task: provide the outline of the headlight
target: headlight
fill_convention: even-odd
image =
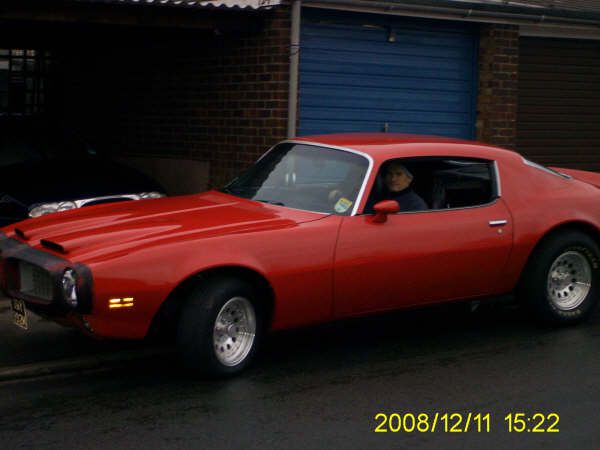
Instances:
[[[164,194],[162,194],[158,192],[144,192],[139,194],[139,198],[142,199],[154,199],[164,197]]]
[[[46,214],[78,208],[77,207],[76,203],[71,201],[66,201],[64,202],[57,202],[42,204],[35,207],[30,210],[29,215],[31,217],[38,217]]]
[[[72,269],[67,268],[63,273],[62,282],[63,293],[67,304],[74,308],[78,306],[77,277],[76,272]]]

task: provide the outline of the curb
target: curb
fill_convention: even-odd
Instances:
[[[116,363],[129,362],[137,360],[142,360],[157,356],[164,356],[173,350],[169,347],[158,347],[149,349],[125,351],[116,353],[104,354],[86,357],[74,358],[36,363],[27,364],[3,368],[0,368],[0,382],[11,381],[58,374],[63,374],[87,370],[111,367]]]

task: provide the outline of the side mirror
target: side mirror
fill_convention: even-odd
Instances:
[[[375,215],[372,220],[373,223],[383,223],[387,221],[387,214],[394,214],[400,212],[400,206],[398,202],[394,200],[385,200],[377,203],[374,206]]]

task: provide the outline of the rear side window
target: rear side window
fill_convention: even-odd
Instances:
[[[449,159],[441,161],[442,167],[432,171],[433,180],[432,193],[435,209],[469,207],[482,205],[492,202],[497,196],[497,192],[494,174],[494,168],[491,162],[479,160],[461,159]]]

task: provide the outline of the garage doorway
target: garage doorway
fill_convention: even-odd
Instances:
[[[457,22],[428,20],[381,15],[357,14],[305,9],[302,18],[300,61],[300,84],[299,135],[362,131],[430,134],[463,138],[475,138],[479,27],[474,25]]]
[[[517,150],[530,158],[543,164],[600,171],[600,129],[598,125],[600,118],[600,41],[572,39],[521,37],[520,42],[520,65]]]

